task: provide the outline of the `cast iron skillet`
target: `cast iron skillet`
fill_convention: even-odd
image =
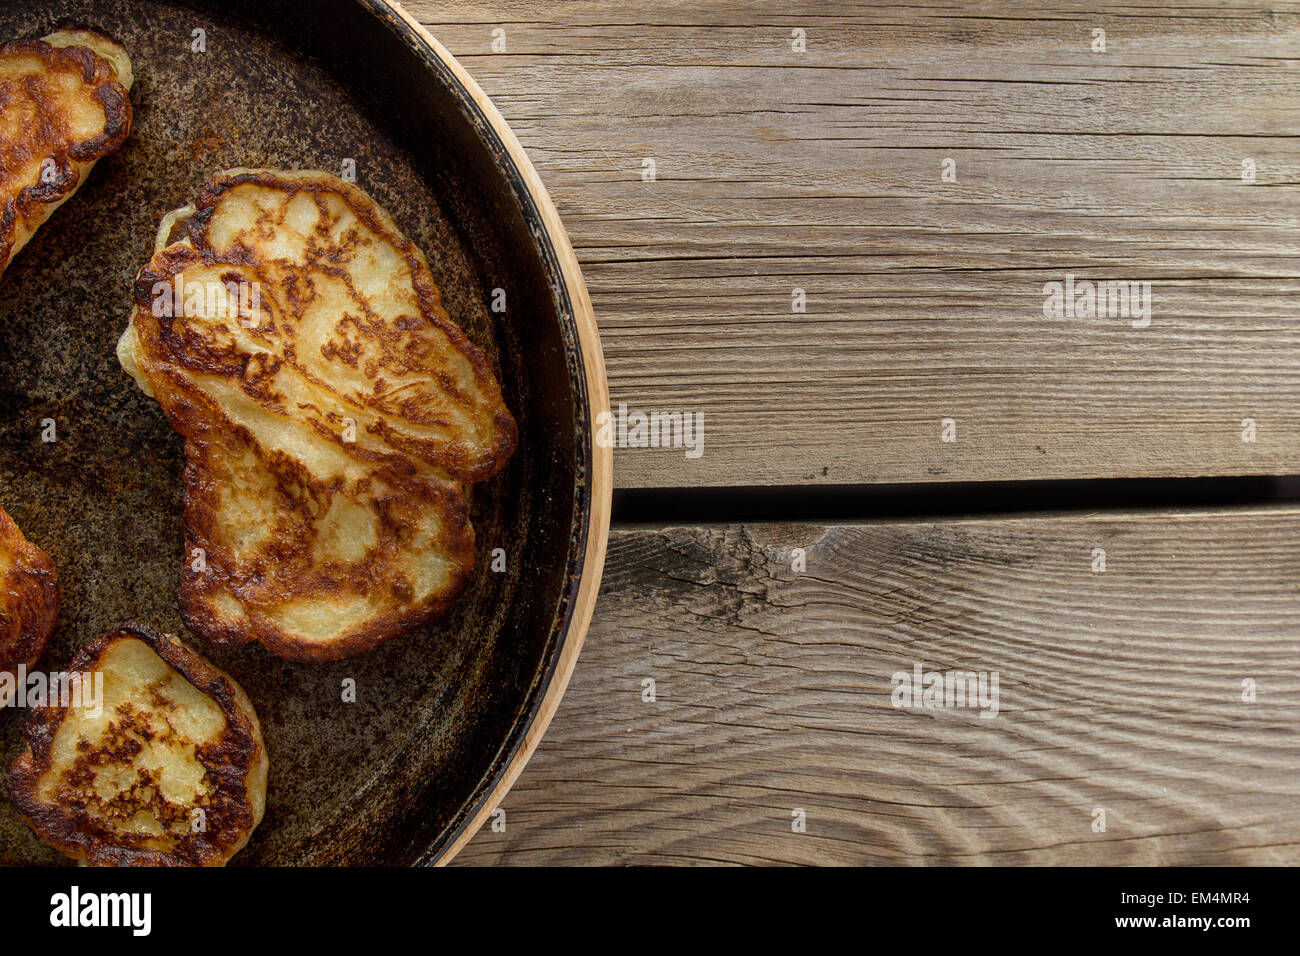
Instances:
[[[592,442],[592,422],[608,405],[599,340],[576,260],[545,191],[501,117],[455,61],[407,15],[379,0],[238,0],[162,3],[137,0],[0,3],[0,37],[39,36],[65,24],[95,26],[124,42],[135,64],[134,126],[123,150],[99,164],[77,195],[46,224],[0,279],[0,501],[59,568],[63,597],[59,628],[43,662],[48,670],[66,665],[75,647],[125,620],[138,619],[179,635],[235,676],[252,697],[264,728],[272,765],[266,817],[234,864],[404,864],[443,861],[465,842],[505,793],[545,728],[576,660],[598,585],[609,515],[610,455]],[[301,666],[279,661],[257,646],[222,650],[205,646],[182,626],[175,600],[182,556],[181,489],[182,445],[155,404],[134,387],[113,356],[136,271],[148,258],[159,217],[191,200],[212,172],[237,165],[342,170],[353,160],[358,184],[392,212],[405,234],[425,250],[449,314],[491,355],[521,433],[520,446],[503,475],[476,490],[472,513],[479,553],[477,578],[444,620],[351,661]],[[5,797],[0,798],[0,864],[66,863],[34,836]],[[0,761],[5,767],[19,751],[23,712],[0,711]],[[507,553],[504,574],[489,567],[496,547]],[[356,703],[341,700],[345,678],[356,680]],[[490,310],[496,288],[506,292],[506,312]],[[47,419],[55,421],[57,442],[41,441]]]

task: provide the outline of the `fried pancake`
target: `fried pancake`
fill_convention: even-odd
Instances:
[[[0,45],[0,236],[0,272],[4,270],[44,221],[77,190],[97,161],[116,150],[128,136],[132,115],[128,92],[134,79],[126,50],[110,38],[86,29],[54,32],[42,39],[15,40]]]
[[[13,678],[0,683],[0,707],[6,706],[16,681],[19,665],[31,669],[43,654],[57,620],[59,605],[59,585],[53,564],[44,551],[28,542],[6,511],[0,507],[0,673],[8,672]]]
[[[486,357],[446,315],[423,253],[403,237],[390,215],[362,191],[326,173],[231,169],[204,188],[196,203],[164,218],[152,260],[137,276],[134,313],[117,349],[121,363],[185,438],[185,563],[179,600],[188,627],[215,643],[261,642],[274,653],[293,660],[329,660],[358,654],[439,615],[469,578],[476,558],[467,505],[468,486],[501,470],[516,445],[516,428]]]
[[[103,674],[102,706],[47,706],[33,709],[26,730],[27,749],[10,767],[9,786],[14,803],[41,839],[74,859],[95,866],[223,865],[246,844],[264,813],[268,761],[257,716],[247,696],[233,679],[173,638],[145,625],[127,624],[80,649],[69,665],[69,673]]]

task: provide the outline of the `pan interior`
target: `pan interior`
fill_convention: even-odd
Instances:
[[[135,64],[134,125],[126,146],[98,165],[78,194],[48,221],[0,279],[0,502],[57,564],[63,595],[60,623],[42,667],[61,670],[76,647],[125,620],[137,619],[178,635],[233,675],[248,692],[261,718],[272,764],[266,818],[233,864],[407,863],[436,854],[464,823],[520,740],[557,655],[585,544],[585,396],[572,316],[548,243],[510,164],[482,120],[392,17],[359,0],[174,3],[54,0],[0,5],[2,38],[38,36],[68,22],[98,27],[123,41]],[[184,629],[175,602],[182,561],[181,440],[119,367],[113,349],[127,319],[131,286],[163,214],[192,200],[212,172],[235,165],[354,171],[357,183],[392,213],[404,233],[425,251],[448,313],[493,360],[520,430],[520,445],[506,472],[476,490],[472,512],[478,551],[477,577],[446,618],[354,660],[312,665],[283,663],[256,646],[222,650],[206,646]],[[56,864],[67,861],[34,837],[7,799],[0,797],[0,864]],[[21,748],[22,711],[0,711],[0,764],[6,768]],[[491,310],[496,289],[505,290],[505,313]],[[504,550],[506,572],[491,570],[497,548]],[[57,441],[45,442],[52,419]]]

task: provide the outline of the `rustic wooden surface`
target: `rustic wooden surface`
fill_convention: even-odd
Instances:
[[[455,861],[462,864],[675,863],[970,864],[1279,864],[1300,862],[1300,558],[1300,510],[1277,508],[1219,513],[1072,516],[856,526],[782,526],[625,530],[614,533],[596,616],[574,679],[547,736],[504,803],[505,832],[481,831]],[[891,706],[890,675],[918,663],[930,670],[998,671],[1000,716],[983,720],[971,709],[912,711]],[[806,549],[805,572],[790,571],[788,552]],[[1107,550],[1106,572],[1093,572],[1093,548]],[[791,832],[794,809],[806,811],[806,833]],[[1246,678],[1257,681],[1255,702],[1241,699]],[[1106,811],[1106,832],[1092,832],[1096,808]],[[655,702],[642,700],[647,677],[655,682]]]
[[[1226,2],[1186,5],[997,3],[706,2],[480,0],[406,5],[470,71],[516,131],[556,202],[583,267],[602,332],[613,401],[635,410],[704,413],[705,451],[617,449],[616,484],[625,489],[839,484],[1294,473],[1300,470],[1300,231],[1300,5]],[[1300,554],[1300,511],[1275,507],[829,525],[618,528],[588,643],[550,731],[504,803],[504,832],[486,826],[454,861],[461,864],[626,863],[1300,863]],[[907,711],[890,706],[890,674],[913,666],[1000,672],[1001,716],[988,721],[969,710]],[[1121,319],[1044,319],[1044,283],[1078,279],[1151,281],[1154,305],[1148,329]],[[806,572],[788,567],[792,548],[807,549]],[[807,313],[791,313],[793,289],[806,290]],[[1107,550],[1107,571],[1093,572],[1093,548]],[[1092,52],[1093,29],[1106,30],[1106,53]],[[1241,700],[1245,678],[1259,682],[1254,703]],[[791,831],[795,809],[806,811],[806,833]],[[643,159],[655,159],[655,182],[642,181]],[[940,179],[947,158],[956,161],[956,183]],[[1256,182],[1242,182],[1244,159],[1255,161]],[[939,440],[950,417],[958,440]]]
[[[633,409],[704,412],[705,454],[691,461],[678,450],[620,450],[615,465],[620,487],[1276,473],[1300,470],[1300,326],[1296,322],[1300,151],[1300,7],[1293,3],[1113,4],[757,2],[636,4],[616,0],[421,2],[406,5],[474,75],[518,134],[553,196],[581,259],[603,335],[613,399]],[[1150,280],[1154,302],[1151,327],[1138,330],[1122,319],[1044,319],[1042,286],[1072,273],[1083,278]],[[940,442],[941,419],[957,420],[958,441]],[[791,314],[793,288],[807,292],[807,314]],[[957,183],[940,181],[942,159],[956,159]],[[1257,441],[1241,442],[1241,419],[1256,419]],[[1093,28],[1106,29],[1107,53],[1091,52]],[[1256,184],[1241,182],[1244,158],[1256,161]],[[642,159],[655,158],[656,182],[642,182]],[[794,28],[806,31],[806,52],[791,50]],[[504,30],[505,53],[491,51],[496,28]]]

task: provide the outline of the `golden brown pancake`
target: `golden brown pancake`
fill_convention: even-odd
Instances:
[[[17,681],[19,667],[32,668],[42,656],[57,621],[60,597],[57,576],[50,558],[39,548],[28,542],[6,511],[0,507],[0,673],[12,675],[0,688],[0,708],[6,704]]]
[[[44,221],[78,189],[98,160],[115,151],[128,136],[132,115],[128,92],[134,79],[129,58],[119,43],[90,30],[70,30],[53,33],[42,39],[13,40],[0,45],[0,271],[4,270]]]
[[[27,750],[12,764],[8,785],[15,805],[42,840],[74,859],[95,866],[221,866],[243,847],[263,816],[268,762],[258,719],[247,696],[233,679],[173,638],[145,625],[127,624],[80,649],[67,668],[70,673],[104,675],[98,708],[84,696],[78,705],[34,707],[26,728]]]
[[[430,620],[445,609],[473,571],[475,553],[466,500],[468,487],[503,468],[516,443],[516,428],[486,357],[446,315],[422,251],[404,238],[389,215],[362,191],[327,173],[231,169],[206,186],[195,203],[164,218],[153,258],[137,277],[134,313],[117,349],[120,361],[144,391],[159,400],[173,427],[185,437],[185,563],[179,600],[188,627],[218,644],[257,640],[280,656],[298,661],[349,657]]]

